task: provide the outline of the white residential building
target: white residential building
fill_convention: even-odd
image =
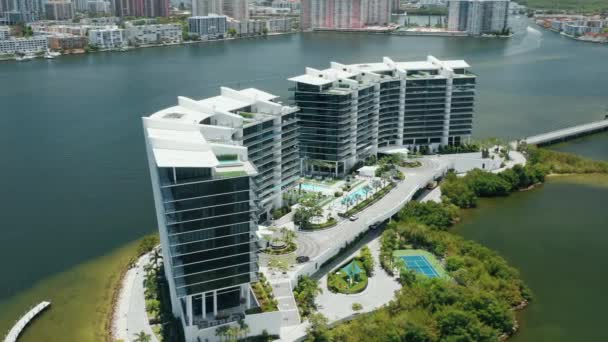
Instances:
[[[291,31],[292,25],[292,18],[284,17],[282,18],[268,18],[266,21],[266,26],[268,30],[268,32],[276,33],[281,32],[287,32]]]
[[[509,6],[510,0],[450,0],[448,4],[449,13],[448,14],[448,30],[466,32],[471,35],[491,34],[502,32],[508,28]]]
[[[271,334],[279,335],[282,315],[279,311],[250,314],[244,313],[258,304],[249,284],[257,281],[256,231],[260,206],[281,205],[282,190],[295,186],[299,173],[296,108],[282,105],[276,101],[276,96],[253,88],[238,91],[221,87],[221,95],[197,101],[179,96],[177,105],[160,111],[143,119],[144,133],[166,276],[168,282],[173,314],[182,322],[186,341],[219,341],[215,330],[222,325],[234,325],[243,319],[251,329],[250,335],[260,335],[264,329]]]
[[[189,33],[197,35],[203,39],[211,39],[222,38],[225,36],[227,29],[227,17],[223,15],[212,14],[207,16],[197,16],[188,18],[189,29]]]
[[[125,36],[130,45],[170,43],[178,43],[182,42],[182,27],[178,24],[152,24],[140,25],[126,24]]]
[[[9,39],[10,35],[10,27],[8,26],[0,26],[0,40],[5,40]]]
[[[46,51],[48,44],[46,36],[35,36],[30,38],[13,38],[4,40],[0,40],[0,54],[13,54],[17,53],[26,54],[34,54],[40,52]]]
[[[124,30],[116,27],[107,27],[103,28],[99,28],[89,29],[88,34],[89,43],[91,46],[95,46],[101,49],[113,49],[120,48],[126,45],[126,42],[124,34]]]

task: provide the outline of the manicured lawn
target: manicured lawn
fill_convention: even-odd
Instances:
[[[345,294],[353,294],[361,292],[367,287],[368,282],[368,278],[364,270],[359,275],[359,281],[354,281],[350,285],[347,275],[344,271],[341,270],[328,275],[328,287],[330,291]],[[363,269],[362,265],[359,261],[355,261],[355,262],[359,268]]]

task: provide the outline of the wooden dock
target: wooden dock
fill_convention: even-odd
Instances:
[[[51,301],[43,301],[31,309],[19,319],[4,338],[4,342],[16,342],[20,334],[35,317],[51,305]]]

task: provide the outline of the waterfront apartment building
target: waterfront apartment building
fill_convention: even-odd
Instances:
[[[313,29],[361,29],[367,26],[387,26],[390,22],[392,7],[392,0],[302,0],[300,20],[302,29],[306,30]]]
[[[125,39],[132,45],[139,45],[167,43],[178,43],[182,42],[182,27],[178,24],[153,24],[135,25],[127,22],[125,30]]]
[[[207,16],[197,16],[188,18],[189,30],[190,34],[198,35],[202,39],[220,39],[224,37],[226,33],[227,29],[227,16],[212,14]]]
[[[448,30],[466,32],[471,35],[493,34],[502,32],[508,28],[509,6],[510,0],[450,0],[448,3]]]
[[[273,313],[262,321],[248,322],[253,315],[244,315],[245,311],[257,305],[249,284],[257,278],[256,236],[258,213],[265,202],[266,182],[272,183],[271,191],[280,202],[280,189],[287,184],[293,184],[288,173],[283,173],[283,165],[291,165],[289,159],[297,159],[297,150],[282,156],[282,152],[297,149],[296,145],[288,145],[297,138],[291,136],[298,126],[295,120],[296,108],[285,106],[277,102],[275,96],[256,89],[234,90],[223,87],[219,96],[197,101],[182,97],[178,98],[178,105],[160,111],[143,119],[143,126],[163,255],[165,272],[169,284],[173,314],[182,321],[187,341],[216,341],[215,330],[217,326],[245,319],[255,335],[265,329],[277,335],[280,325],[280,313]]]
[[[47,50],[47,37],[43,36],[34,36],[30,38],[12,38],[4,40],[0,40],[0,54],[33,54],[43,52]]]
[[[49,1],[45,3],[45,11],[46,19],[51,20],[71,20],[74,16],[74,12],[71,1],[59,0],[52,0],[54,1]]]
[[[6,40],[10,38],[10,27],[8,26],[0,26],[0,41],[2,40]]]
[[[470,139],[473,119],[476,76],[467,71],[470,66],[463,60],[442,61],[429,55],[426,61],[412,62],[395,62],[385,57],[381,63],[371,63],[347,65],[332,62],[329,69],[321,70],[306,68],[306,74],[289,79],[294,83],[294,100],[299,109],[299,145],[303,172],[307,174],[313,172],[325,173],[339,176],[347,174],[351,168],[368,157],[381,152],[388,152],[405,147],[411,150],[425,146],[435,150],[439,145],[448,145],[464,143]]]
[[[78,49],[83,49],[88,45],[88,40],[86,37],[74,35],[57,33],[47,36],[48,43],[48,47],[52,50],[62,50],[66,51]]]
[[[114,49],[124,47],[126,43],[124,32],[124,29],[120,29],[116,27],[102,27],[98,28],[92,28],[88,30],[88,36],[89,44],[97,47],[101,49]]]
[[[268,18],[266,21],[266,26],[268,30],[268,32],[276,33],[283,32],[287,32],[291,31],[292,27],[293,19],[288,17],[282,17],[280,18]]]

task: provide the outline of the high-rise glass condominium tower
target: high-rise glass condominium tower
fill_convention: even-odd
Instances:
[[[296,109],[276,102],[276,96],[254,89],[236,90],[221,88],[221,95],[199,101],[179,97],[177,106],[162,110],[143,119],[144,131],[164,261],[165,273],[169,283],[173,313],[181,319],[188,341],[205,340],[206,336],[212,336],[216,325],[245,318],[244,311],[256,304],[249,286],[257,277],[256,238],[257,221],[273,207],[281,205],[281,191],[293,185],[298,175]]]
[[[507,29],[508,25],[509,7],[510,0],[450,0],[448,3],[448,29],[454,31],[459,31],[466,32],[472,35],[499,33]]]
[[[458,144],[469,139],[472,129],[476,76],[467,71],[469,65],[463,60],[441,61],[429,55],[426,61],[412,62],[395,62],[385,57],[381,63],[373,63],[346,65],[332,62],[329,69],[321,70],[306,68],[306,74],[289,79],[296,84],[294,91],[295,102],[300,109],[298,115],[300,128],[299,145],[304,173],[317,172],[340,176],[346,174],[358,162],[372,155],[403,146],[411,149],[423,146],[433,149],[441,145]]]

